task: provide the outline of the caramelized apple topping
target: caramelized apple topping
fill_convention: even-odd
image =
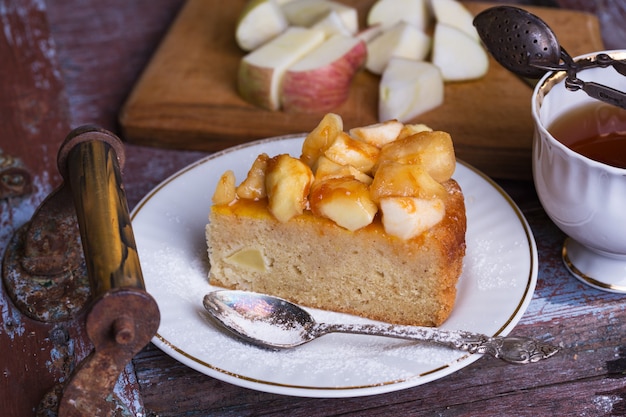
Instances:
[[[236,199],[236,195],[235,184],[236,179],[233,171],[229,170],[222,175],[218,181],[212,200],[215,205],[226,205],[232,202]]]
[[[456,166],[456,162],[452,139],[448,133],[440,131],[422,131],[412,135],[399,139],[384,146],[381,150],[378,161],[379,165],[388,161],[392,161],[404,164],[416,165],[420,166],[434,178],[437,182],[444,182],[451,178]]]
[[[330,178],[314,183],[310,195],[310,207],[313,214],[330,219],[340,226],[352,231],[357,230],[370,224],[373,220],[378,210],[377,205],[372,201],[367,186],[363,183],[351,177],[346,177],[342,178]]]
[[[431,198],[444,198],[447,192],[443,185],[436,181],[422,166],[413,164],[407,164],[391,161],[385,161],[379,168],[370,187],[370,193],[374,201],[379,202],[381,198],[388,197],[408,197]]]
[[[237,187],[236,192],[238,197],[246,199],[258,200],[266,197],[267,195],[265,185],[265,174],[269,157],[267,154],[263,153],[258,156],[254,162],[245,180]]]
[[[371,170],[376,163],[380,151],[377,147],[361,141],[354,139],[344,132],[340,132],[332,143],[324,153],[327,158],[340,165],[352,166],[362,172],[366,173],[371,172]]]
[[[311,169],[299,159],[290,156],[286,154],[281,154],[268,160],[265,176],[265,183],[268,199],[268,208],[270,212],[277,219],[282,222],[286,222],[296,215],[302,214],[307,204],[307,197],[314,178]]]
[[[213,198],[214,204],[229,204],[238,199],[267,199],[269,212],[279,221],[286,222],[308,210],[314,215],[329,219],[339,226],[351,231],[356,231],[372,223],[379,213],[385,233],[403,239],[411,239],[438,224],[444,217],[447,191],[443,183],[451,178],[456,166],[456,162],[452,140],[448,133],[435,131],[422,124],[406,125],[394,120],[351,129],[349,133],[343,132],[343,122],[340,116],[329,112],[305,139],[300,159],[284,154],[270,158],[265,154],[258,155],[245,180],[236,188],[233,172],[229,171],[220,178]]]
[[[303,143],[302,152],[300,159],[310,167],[313,168],[317,162],[318,159],[332,143],[338,134],[343,131],[343,120],[339,115],[332,113],[327,113],[320,122],[316,128],[307,135]]]

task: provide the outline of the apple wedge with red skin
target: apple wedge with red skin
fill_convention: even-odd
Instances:
[[[241,60],[238,71],[238,92],[246,101],[260,107],[270,110],[280,110],[280,90],[285,71],[320,45],[324,43],[325,39],[324,31],[297,27],[290,27],[283,33],[247,55]]]
[[[353,77],[364,65],[367,54],[367,48],[365,42],[357,38],[338,35],[334,35],[293,65],[286,71],[282,81],[281,96],[281,103],[284,111],[306,113],[327,112],[341,105],[348,97]]]

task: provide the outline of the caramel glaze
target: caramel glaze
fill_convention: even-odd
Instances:
[[[397,237],[386,234],[382,225],[380,212],[377,213],[372,223],[358,230],[351,232],[342,228],[329,219],[314,215],[310,210],[306,210],[300,215],[294,217],[290,221],[313,223],[317,226],[318,231],[323,237],[327,228],[338,228],[343,230],[347,233],[353,233],[357,236],[361,235],[365,237],[374,234],[386,237],[390,242],[400,246],[409,252],[420,245],[431,231],[435,233],[441,233],[441,228],[447,233],[454,234],[454,239],[443,239],[444,242],[449,242],[445,249],[447,256],[450,260],[458,259],[459,251],[465,252],[465,242],[466,220],[464,201],[461,189],[457,182],[452,179],[443,183],[448,193],[448,197],[446,201],[446,214],[443,220],[428,231],[405,241]],[[279,222],[268,210],[267,198],[257,200],[245,199],[239,199],[227,205],[214,205],[211,210],[220,214],[231,214],[241,217],[255,218]]]

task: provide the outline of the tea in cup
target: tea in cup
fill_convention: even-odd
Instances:
[[[565,265],[574,276],[593,287],[614,292],[626,293],[626,110],[590,97],[583,90],[571,91],[565,87],[566,72],[549,72],[539,82],[533,92],[531,106],[535,129],[533,144],[533,176],[539,199],[546,212],[558,227],[568,236],[563,246],[562,255]],[[610,66],[605,68],[589,68],[578,72],[577,77],[585,82],[595,82],[626,93],[626,77]],[[575,58],[575,60],[594,59],[599,53],[605,53],[615,59],[626,60],[626,51],[603,51]]]

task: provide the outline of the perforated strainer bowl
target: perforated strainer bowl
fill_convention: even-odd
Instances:
[[[558,67],[562,55],[561,48],[550,27],[538,17],[524,10],[508,6],[500,6],[490,8],[482,12],[475,17],[474,24],[483,42],[496,61],[510,71],[521,76],[531,78],[541,78],[547,70],[537,67]]]

